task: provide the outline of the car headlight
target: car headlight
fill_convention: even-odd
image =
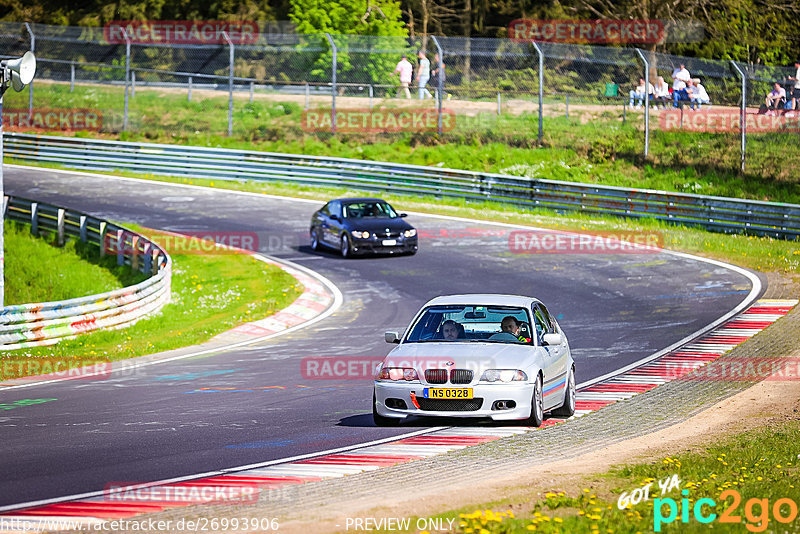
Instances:
[[[417,235],[417,233],[416,229],[408,229],[410,230],[405,230],[403,235],[407,238],[413,237]]]
[[[527,381],[527,374],[521,370],[511,369],[489,369],[484,372],[480,380],[486,382],[496,382]]]
[[[366,231],[351,231],[351,235],[356,238],[366,239],[370,237],[370,233]]]
[[[377,379],[382,380],[401,381],[399,380],[412,381],[418,381],[419,379],[418,375],[415,369],[411,368],[389,367],[384,367],[379,371]]]

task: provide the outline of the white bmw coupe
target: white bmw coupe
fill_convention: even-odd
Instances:
[[[546,411],[559,416],[572,416],[575,409],[575,367],[566,336],[543,303],[532,297],[488,294],[468,294],[437,297],[425,304],[415,317],[402,337],[396,332],[386,332],[386,342],[399,344],[376,369],[373,400],[373,420],[379,426],[395,425],[409,416],[462,417],[486,417],[496,420],[519,420],[531,426],[541,426]]]

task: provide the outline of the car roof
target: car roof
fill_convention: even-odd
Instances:
[[[334,199],[341,202],[347,204],[358,202],[386,202],[380,198],[364,197],[355,197],[353,198],[346,198]]]
[[[525,307],[535,303],[541,303],[537,298],[518,295],[492,294],[459,294],[457,295],[446,295],[437,297],[427,302],[424,306],[441,305],[473,305],[496,306],[514,306]]]

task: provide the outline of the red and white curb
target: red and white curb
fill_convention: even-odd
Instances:
[[[287,463],[248,467],[244,469],[191,480],[171,481],[148,484],[150,495],[156,487],[162,492],[179,489],[185,493],[193,488],[205,488],[274,490],[304,483],[346,476],[434,456],[534,430],[526,427],[449,427],[444,429],[323,455],[298,459]],[[576,418],[614,403],[625,400],[689,373],[711,362],[758,333],[785,315],[798,304],[798,300],[775,300],[761,299],[742,313],[688,344],[633,369],[580,389],[576,397]],[[78,500],[53,503],[0,514],[0,531],[49,530],[88,528],[108,520],[128,518],[194,504],[198,501],[177,502],[160,499],[143,500],[133,491],[128,494],[116,495],[99,492]],[[543,424],[550,425],[561,423],[563,419],[549,418]],[[58,527],[64,521],[74,521],[73,525]]]

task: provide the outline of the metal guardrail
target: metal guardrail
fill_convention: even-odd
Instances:
[[[70,236],[98,246],[101,255],[116,254],[118,265],[128,265],[134,269],[153,276],[135,285],[100,294],[60,301],[6,306],[0,312],[0,350],[6,350],[54,344],[62,340],[73,338],[80,334],[102,329],[115,329],[125,327],[163,307],[170,300],[171,278],[171,259],[165,250],[143,236],[113,224],[82,213],[17,197],[4,197],[4,210],[6,219],[31,224],[31,233],[52,232],[60,245]]]
[[[111,171],[122,170],[154,174],[239,181],[253,180],[347,187],[367,190],[455,197],[478,200],[489,200],[536,208],[544,208],[560,211],[576,211],[636,218],[651,218],[677,224],[696,225],[713,231],[740,232],[790,239],[800,238],[800,205],[578,183],[372,161],[227,149],[5,133],[6,155],[18,160],[57,164],[76,169]]]

